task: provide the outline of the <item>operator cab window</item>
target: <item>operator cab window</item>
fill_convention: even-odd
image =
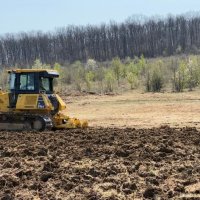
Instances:
[[[20,90],[28,91],[32,91],[35,90],[34,78],[34,74],[32,73],[28,73],[30,74],[21,74],[20,77]]]
[[[15,88],[16,74],[15,73],[11,73],[10,76],[9,82],[9,86],[10,90],[14,90]]]
[[[41,77],[40,80],[40,86],[39,87],[41,91],[52,92],[52,79],[45,77]]]

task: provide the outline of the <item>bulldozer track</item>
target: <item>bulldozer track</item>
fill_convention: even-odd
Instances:
[[[51,117],[46,115],[25,114],[21,114],[5,113],[0,113],[0,130],[6,130],[10,131],[15,130],[21,131],[19,130],[36,130],[38,131],[51,130],[53,126]],[[35,126],[34,128],[34,124],[36,120],[42,121],[41,122],[42,127],[41,127],[37,130]]]

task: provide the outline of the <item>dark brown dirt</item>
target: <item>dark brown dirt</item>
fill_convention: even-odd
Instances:
[[[88,199],[92,200],[101,199],[175,199],[200,199],[200,132],[193,128],[183,128],[179,130],[165,126],[158,129],[141,129],[137,130],[129,128],[124,129],[110,128],[104,128],[81,130],[65,130],[61,131],[36,133],[32,132],[0,132],[0,198],[3,199],[67,199]]]

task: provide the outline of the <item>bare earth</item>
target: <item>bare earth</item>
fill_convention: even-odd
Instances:
[[[101,126],[106,127],[126,127],[143,128],[158,127],[162,125],[168,125],[172,127],[195,126],[196,128],[200,128],[200,92],[198,91],[181,93],[143,93],[139,91],[134,91],[125,94],[112,96],[106,95],[101,96],[97,95],[65,97],[68,108],[69,115],[75,117],[83,119],[88,119],[90,126],[95,127]]]
[[[161,128],[147,129],[141,129],[127,128],[123,129],[115,128],[96,128],[41,132],[42,133],[28,132],[0,132],[0,199],[5,200],[131,200],[135,199],[139,200],[146,199],[160,200],[177,199],[185,200],[186,199],[195,200],[200,199],[200,132],[193,128],[174,129],[167,126]]]
[[[137,92],[114,96],[102,96],[92,95],[72,96],[64,95],[65,100],[68,104],[69,115],[89,120],[90,128],[84,129],[63,130],[39,132],[14,132],[0,131],[0,199],[5,200],[100,200],[141,200],[145,199],[166,200],[170,199],[193,200],[200,199],[200,130],[200,124],[199,110],[200,100],[198,92],[175,94],[144,94]]]

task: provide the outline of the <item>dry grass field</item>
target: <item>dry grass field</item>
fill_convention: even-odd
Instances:
[[[194,126],[200,129],[200,91],[187,92],[183,93],[143,93],[140,91],[133,91],[124,94],[114,95],[101,95],[69,96],[65,96],[65,100],[68,105],[68,111],[70,116],[74,116],[83,119],[88,119],[90,126],[95,127],[101,126],[106,127],[124,127],[145,128],[158,127],[162,125],[168,125],[172,127]]]

